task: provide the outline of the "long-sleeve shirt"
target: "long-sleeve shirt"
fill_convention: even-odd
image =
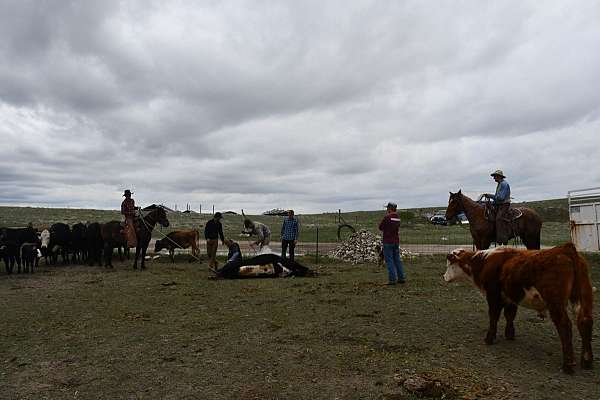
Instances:
[[[258,239],[257,242],[262,242],[267,238],[270,240],[271,231],[270,230],[266,225],[259,222],[254,222],[254,228],[250,234],[252,235],[256,235]]]
[[[229,247],[227,263],[240,262],[242,261],[242,257],[241,250],[238,244],[234,243]]]
[[[379,225],[379,230],[383,231],[383,244],[399,244],[399,237],[398,235],[400,223],[400,219],[397,213],[393,212],[388,214],[384,217]]]
[[[503,180],[499,182],[496,189],[496,193],[492,196],[492,200],[493,198],[495,204],[499,204],[510,203],[510,187],[507,181]]]
[[[281,240],[297,240],[299,235],[299,221],[295,218],[291,218],[288,217],[284,218],[281,230]]]
[[[224,237],[222,224],[212,219],[206,223],[204,231],[204,235],[206,240],[212,240],[220,238],[223,243]]]
[[[127,218],[131,218],[135,217],[135,203],[133,198],[125,198],[122,203],[121,206],[121,214],[123,215]]]

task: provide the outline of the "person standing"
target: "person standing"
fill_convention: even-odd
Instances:
[[[299,235],[299,224],[298,220],[294,216],[294,210],[289,209],[287,217],[283,221],[281,231],[281,246],[282,248],[281,257],[285,259],[287,251],[289,245],[289,258],[292,262],[294,259],[294,252],[297,242]]]
[[[508,244],[509,237],[511,233],[509,223],[505,221],[510,205],[510,185],[506,180],[502,170],[497,170],[490,174],[497,184],[495,194],[486,193],[484,196],[493,200],[496,212],[495,216],[496,234],[496,243],[505,245]]]
[[[388,271],[388,285],[393,285],[397,283],[405,283],[405,277],[403,268],[403,264],[400,258],[399,247],[399,233],[400,219],[396,211],[398,206],[394,203],[391,202],[386,205],[387,213],[380,223],[379,226],[379,230],[383,232],[383,253]]]
[[[126,198],[122,201],[121,208],[121,213],[124,217],[125,221],[125,225],[124,228],[126,241],[129,248],[137,246],[137,239],[134,221],[135,217],[136,208],[134,199],[131,197],[133,193],[129,189],[125,189],[123,196]]]
[[[216,212],[211,220],[207,222],[205,227],[204,234],[206,241],[207,253],[209,260],[209,268],[216,269],[217,265],[216,259],[216,255],[218,247],[218,239],[221,239],[222,244],[224,244],[224,238],[222,225],[220,221],[223,218],[221,212]]]

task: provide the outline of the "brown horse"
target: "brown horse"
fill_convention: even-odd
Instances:
[[[450,196],[446,213],[446,219],[450,220],[456,217],[460,212],[464,212],[469,222],[470,230],[475,246],[479,250],[488,249],[492,242],[496,242],[495,223],[488,221],[485,214],[485,206],[462,194],[460,189],[457,193],[450,192]],[[523,214],[511,223],[512,228],[512,232],[509,238],[519,237],[527,249],[540,249],[540,238],[542,223],[540,216],[534,211],[525,207],[518,207],[516,208]],[[500,244],[508,244],[506,243],[497,243]]]
[[[158,223],[164,227],[169,227],[169,222],[166,215],[165,209],[161,206],[154,204],[143,209],[143,211],[150,211],[142,218],[136,218],[136,226],[137,244],[135,258],[133,268],[137,270],[137,263],[141,252],[141,269],[145,269],[145,259],[147,248],[149,244],[154,226]]]

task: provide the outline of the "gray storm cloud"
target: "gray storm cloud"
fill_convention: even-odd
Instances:
[[[215,204],[218,209],[246,209],[254,213],[277,207],[293,207],[302,212],[377,208],[392,198],[404,207],[445,204],[448,190],[462,189],[473,192],[494,190],[488,172],[500,168],[506,171],[518,201],[564,196],[568,189],[600,185],[596,167],[600,151],[600,90],[600,56],[598,52],[600,5],[592,1],[558,2],[395,2],[391,1],[327,2],[159,2],[137,1],[70,2],[5,1],[0,4],[0,204],[117,208],[123,188],[134,188],[138,203]]]

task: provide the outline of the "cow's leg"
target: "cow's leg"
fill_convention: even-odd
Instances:
[[[592,317],[591,306],[579,305],[577,311],[577,326],[582,340],[581,364],[582,368],[589,369],[593,368],[593,354],[591,345],[593,321]]]
[[[170,257],[172,261],[172,263],[176,263],[175,262],[174,258],[175,250],[174,248],[170,248],[169,251]]]
[[[113,268],[112,261],[112,257],[113,249],[111,245],[109,244],[105,244],[104,247],[104,266],[107,267]]]
[[[514,304],[506,304],[504,308],[504,313],[506,321],[505,334],[505,338],[508,340],[514,340],[515,336],[514,320],[516,316],[518,307]]]
[[[575,365],[572,341],[572,325],[565,307],[561,302],[557,304],[549,304],[548,307],[551,318],[558,332],[561,342],[563,358],[562,370],[566,373],[573,373],[573,366]]]
[[[487,300],[488,304],[489,326],[487,334],[485,339],[485,343],[489,345],[493,344],[496,338],[497,328],[497,324],[502,311],[503,305],[501,301],[497,297],[492,295],[488,291]]]
[[[119,246],[118,249],[118,253],[120,262],[123,262],[123,253],[121,249],[121,246]]]

